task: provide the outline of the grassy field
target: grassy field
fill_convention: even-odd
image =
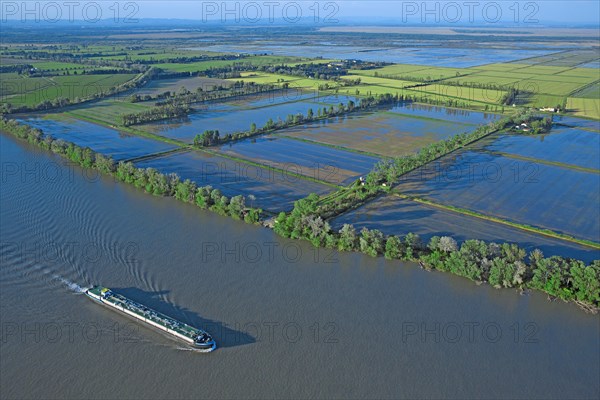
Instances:
[[[551,106],[549,107],[554,107],[558,105],[562,105],[565,104],[566,98],[565,96],[560,96],[544,94],[536,94],[527,97],[526,103],[530,106],[537,107],[541,108]]]
[[[120,125],[120,115],[122,114],[142,112],[152,107],[153,103],[132,103],[123,101],[107,99],[77,108],[68,112],[71,115],[84,118],[92,118],[103,122],[109,125]]]
[[[37,78],[32,78],[20,76],[16,74],[1,74],[1,78],[0,95],[3,101],[17,106],[21,105],[34,106],[46,100],[51,101],[59,97],[68,98],[73,101],[79,98],[84,98],[106,92],[111,88],[124,83],[134,78],[135,74],[80,75],[76,76],[60,76]]]
[[[575,67],[590,63],[599,59],[597,51],[591,50],[571,50],[569,51],[564,51],[548,55],[530,58],[528,59],[519,61],[519,63],[554,66]]]
[[[596,119],[600,119],[600,98],[581,98],[569,97],[567,100],[567,110],[577,116],[592,118]]]
[[[77,63],[66,62],[48,61],[44,61],[24,59],[10,59],[2,58],[0,61],[0,65],[11,65],[18,64],[25,65],[29,64],[41,72],[58,72],[56,71],[65,72],[68,70],[72,72],[75,70],[91,70],[104,68],[106,67],[101,67],[93,66]]]
[[[232,78],[228,81],[236,81],[253,82],[259,84],[273,84],[281,86],[286,83],[289,84],[289,88],[298,88],[314,91],[318,90],[320,85],[327,85],[333,88],[339,87],[337,83],[333,81],[327,80],[291,76],[261,72],[256,73],[254,72],[243,72],[241,74],[242,78]]]
[[[341,78],[346,79],[354,80],[360,78],[361,80],[361,84],[365,84],[369,85],[380,86],[393,89],[400,89],[404,88],[408,86],[414,86],[416,82],[410,81],[406,81],[395,79],[376,77],[365,75],[366,76],[354,75],[346,75]]]
[[[366,70],[351,70],[352,74],[367,76],[392,77],[398,77],[409,76],[415,78],[441,79],[442,78],[454,77],[458,75],[471,73],[467,69],[425,66],[408,64],[394,64],[382,68]]]
[[[574,93],[572,97],[578,97],[585,98],[596,99],[600,98],[600,82],[596,82]]]
[[[178,72],[190,72],[205,71],[212,68],[217,68],[231,65],[239,63],[250,63],[257,66],[292,63],[298,63],[306,60],[298,57],[276,56],[251,56],[240,59],[232,60],[217,60],[203,61],[191,63],[163,63],[155,64],[156,67],[169,71]]]
[[[459,99],[470,102],[476,102],[486,104],[491,104],[498,105],[505,92],[497,90],[455,86],[439,84],[432,84],[412,89],[412,90]]]

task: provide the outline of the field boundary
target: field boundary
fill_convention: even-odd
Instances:
[[[481,152],[486,153],[492,155],[525,161],[563,168],[579,171],[579,172],[600,174],[600,170],[586,167],[578,166],[573,164],[569,164],[555,161],[545,160],[532,157],[523,156],[511,153],[507,153],[498,151],[484,150],[482,148]]]
[[[510,221],[497,217],[466,209],[459,207],[439,203],[426,199],[418,197],[406,195],[396,191],[392,191],[390,194],[406,200],[410,200],[422,204],[427,205],[452,212],[477,218],[505,225],[525,231],[545,236],[570,242],[595,249],[600,250],[600,243],[585,239],[576,238],[569,235],[560,233],[547,229],[539,228],[524,224]]]

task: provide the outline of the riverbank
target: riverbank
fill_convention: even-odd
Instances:
[[[320,199],[318,195],[311,195],[304,199],[297,201],[294,210],[290,214],[281,213],[274,222],[273,229],[278,235],[294,239],[306,239],[316,247],[334,248],[343,251],[359,251],[372,256],[384,255],[386,258],[420,262],[423,267],[452,273],[479,282],[487,282],[496,287],[514,287],[524,289],[536,289],[563,300],[580,302],[593,312],[597,312],[600,306],[600,260],[586,266],[583,262],[556,256],[545,258],[541,252],[532,252],[527,260],[525,251],[514,244],[489,244],[476,240],[468,240],[459,247],[453,239],[448,237],[434,238],[426,245],[415,235],[409,234],[402,238],[395,236],[384,237],[379,231],[364,229],[358,234],[351,225],[346,225],[338,232],[333,232],[327,223],[316,214]],[[83,149],[73,144],[54,139],[41,131],[16,122],[2,119],[0,129],[28,142],[60,155],[86,168],[95,169],[154,195],[169,196],[187,203],[254,224],[260,223],[262,210],[246,206],[244,196],[228,198],[215,189],[208,187],[198,187],[188,179],[182,183],[178,176],[172,174],[168,176],[155,171],[137,168],[131,163],[114,164],[112,160],[87,148]]]

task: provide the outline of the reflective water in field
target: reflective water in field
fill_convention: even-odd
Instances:
[[[404,176],[397,188],[406,195],[428,198],[436,202],[479,212],[513,221],[564,233],[579,238],[600,242],[600,211],[597,206],[600,198],[600,175],[595,172],[588,172],[535,161],[523,160],[481,151],[466,151],[461,153],[452,154]]]
[[[549,301],[541,294],[518,295],[515,291],[491,289],[447,274],[426,272],[413,265],[353,254],[317,251],[305,243],[279,239],[271,230],[250,226],[168,199],[150,196],[109,178],[98,178],[66,166],[62,160],[1,134],[0,143],[3,171],[0,192],[0,315],[2,328],[0,397],[5,398],[365,398],[596,398],[599,390],[599,317],[586,314],[573,305]],[[182,321],[207,329],[221,346],[212,354],[202,355],[85,298],[80,287],[100,283]],[[45,174],[52,165],[53,176]]]
[[[379,48],[337,45],[333,46],[308,45],[304,44],[282,45],[278,44],[260,43],[261,44],[231,45],[226,44],[202,47],[201,49],[219,52],[283,55],[303,57],[322,57],[326,59],[357,59],[365,61],[379,61],[386,62],[464,68],[492,63],[507,62],[552,53],[552,51],[540,50],[496,49],[492,48],[480,49],[476,48],[400,47]]]
[[[176,173],[182,180],[189,179],[199,186],[211,186],[219,190],[228,197],[243,195],[247,197],[253,195],[255,200],[248,204],[273,212],[288,211],[292,209],[294,202],[312,193],[323,194],[330,192],[333,188],[324,184],[304,179],[294,174],[300,174],[310,177],[318,177],[318,173],[327,171],[325,167],[309,171],[309,167],[303,167],[297,164],[279,163],[264,167],[201,152],[193,151],[140,161],[134,164],[140,168],[154,168],[163,173]]]
[[[320,97],[311,93],[303,93],[298,93],[270,96],[265,96],[246,98],[240,98],[221,104],[194,105],[196,111],[181,119],[162,121],[138,126],[140,129],[166,137],[192,142],[195,136],[207,130],[219,130],[221,136],[232,133],[249,131],[253,122],[259,128],[263,127],[270,119],[274,122],[285,120],[288,115],[293,114],[307,115],[309,108],[317,115],[318,110],[331,102],[346,104],[351,97],[339,96],[330,96]]]
[[[46,134],[50,135],[56,139],[62,139],[68,142],[71,142],[81,147],[88,147],[97,152],[111,157],[116,161],[137,157],[148,154],[174,149],[176,146],[159,141],[138,136],[122,133],[114,129],[72,118],[62,118],[58,119],[35,117],[18,119],[33,127],[40,129]]]
[[[364,227],[371,229],[377,229],[388,235],[405,235],[409,233],[418,234],[423,240],[427,241],[434,236],[451,236],[459,242],[471,239],[483,240],[487,242],[505,243],[516,243],[529,253],[535,249],[539,249],[547,256],[557,255],[579,259],[588,262],[600,259],[600,250],[595,250],[589,247],[524,231],[519,229],[489,221],[444,210],[391,195],[381,197],[357,209],[342,215],[331,222],[334,229],[340,229],[343,224],[353,224],[358,231]]]

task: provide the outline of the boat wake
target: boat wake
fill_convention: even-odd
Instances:
[[[215,349],[201,349],[185,347],[178,346],[177,345],[176,350],[181,351],[186,351],[198,353],[209,353],[213,351]]]
[[[75,293],[81,294],[85,292],[86,288],[83,287],[58,275],[54,275],[54,279],[59,281],[65,285],[69,290]]]

